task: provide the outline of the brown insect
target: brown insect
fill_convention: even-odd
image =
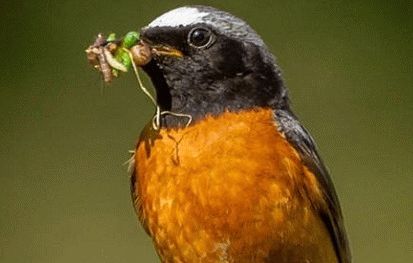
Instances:
[[[136,66],[143,66],[150,62],[150,61],[152,58],[152,53],[150,47],[145,43],[141,41],[139,44],[132,47],[129,50],[132,55],[133,61],[134,62]]]
[[[105,50],[107,47],[105,46],[107,42],[103,35],[104,34],[99,33],[93,45],[89,46],[86,50],[87,56],[87,58],[90,64],[91,64],[102,73],[102,75],[104,82],[108,83],[112,81],[113,77],[112,73],[112,69],[108,63],[108,62],[105,55]]]

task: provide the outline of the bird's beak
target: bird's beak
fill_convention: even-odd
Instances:
[[[163,56],[180,58],[183,57],[183,53],[179,50],[175,48],[165,45],[153,45],[155,46],[151,46],[152,53],[156,56]]]
[[[168,45],[162,44],[156,44],[149,40],[144,37],[142,37],[141,42],[142,44],[148,46],[153,56],[163,56],[180,58],[183,57],[183,53],[179,50]]]

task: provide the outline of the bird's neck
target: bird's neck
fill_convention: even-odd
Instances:
[[[288,107],[287,93],[282,81],[272,80],[265,81],[257,76],[249,76],[245,78],[236,78],[221,80],[217,82],[208,83],[201,83],[195,81],[186,87],[170,88],[166,91],[157,89],[158,102],[162,111],[168,111],[173,114],[163,114],[161,119],[163,127],[171,128],[182,127],[188,124],[188,120],[191,119],[191,124],[195,123],[209,116],[218,116],[226,112],[237,112],[243,110],[258,108],[267,108],[278,109]],[[175,115],[172,113],[177,113],[180,115]]]
[[[260,65],[250,71],[232,76],[210,76],[195,74],[192,76],[184,76],[171,73],[167,74],[159,70],[158,66],[154,63],[149,63],[144,69],[151,79],[156,90],[157,96],[157,102],[162,112],[169,113],[161,115],[161,126],[167,128],[173,128],[186,127],[190,115],[191,125],[209,116],[218,116],[226,112],[237,112],[243,110],[258,108],[284,109],[288,107],[288,101],[287,90],[278,70],[272,67]]]

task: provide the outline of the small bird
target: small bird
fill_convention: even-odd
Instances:
[[[208,6],[185,6],[170,11],[157,18],[141,30],[141,41],[151,49],[152,58],[143,68],[150,78],[156,90],[158,107],[157,126],[151,120],[142,132],[134,154],[131,181],[132,199],[141,224],[152,238],[161,261],[166,263],[217,262],[334,263],[351,263],[351,257],[340,205],[329,174],[318,153],[314,141],[291,110],[286,87],[275,59],[257,33],[244,21],[226,12]]]

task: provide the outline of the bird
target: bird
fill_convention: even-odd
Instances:
[[[151,49],[152,59],[141,68],[149,77],[156,92],[156,102],[159,108],[158,125],[152,120],[143,128],[134,151],[130,182],[133,204],[140,222],[153,241],[155,250],[163,263],[218,262],[337,263],[351,263],[351,255],[342,213],[337,195],[328,171],[319,154],[315,142],[291,109],[287,88],[277,61],[259,35],[243,20],[227,12],[208,6],[195,5],[175,8],[161,15],[141,29],[141,41]]]

